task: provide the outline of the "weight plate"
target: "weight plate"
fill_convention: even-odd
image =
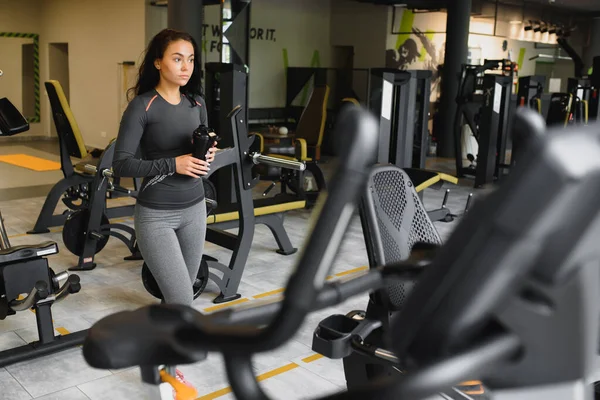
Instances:
[[[205,198],[210,199],[216,202],[217,202],[217,193],[216,188],[213,182],[207,179],[203,178],[203,184],[205,196]],[[207,206],[207,214],[210,214],[213,210]]]
[[[142,267],[141,275],[143,284],[148,293],[157,298],[162,300],[163,297],[158,284],[151,273],[145,262]],[[209,272],[208,265],[203,256],[197,276],[196,281],[193,286],[194,298],[195,299],[199,297],[206,287],[208,282]]]
[[[66,248],[75,255],[80,256],[83,252],[86,235],[86,231],[89,219],[90,212],[87,208],[85,209],[77,210],[70,214],[66,220],[63,227],[62,237]],[[102,239],[96,241],[96,254],[104,248],[108,241],[109,235],[105,234]],[[108,225],[109,221],[106,215],[103,212],[100,225]]]
[[[197,276],[196,280],[193,285],[194,295],[194,299],[198,298],[205,289],[207,285],[209,278],[209,270],[208,265],[206,261],[203,256]]]

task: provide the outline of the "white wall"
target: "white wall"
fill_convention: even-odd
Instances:
[[[494,26],[492,19],[485,19],[471,18],[469,41],[469,50],[473,58],[467,61],[483,63],[483,59],[498,59],[509,58],[513,61],[519,62],[519,76],[535,75],[537,62],[535,57],[540,54],[551,55],[557,54],[557,50],[549,47],[556,44],[556,36],[552,35],[524,31],[522,24],[504,24],[503,30],[508,33],[509,37],[492,36]],[[424,34],[434,51],[435,58],[427,51],[422,39],[417,35],[413,33],[392,34],[388,32],[386,43],[388,54],[394,53],[398,58],[398,48],[407,41],[413,41],[417,47],[418,57],[410,63],[401,68],[408,69],[434,69],[444,60],[445,44],[446,12],[422,13],[411,15],[409,11],[398,9],[394,26],[396,33],[404,21],[407,29],[416,28]],[[584,34],[578,33],[568,40],[578,53],[582,54],[584,39]],[[557,68],[555,73],[559,75],[566,71],[572,76],[572,69]],[[488,34],[479,34],[474,32],[488,32]],[[506,51],[502,46],[506,40]],[[568,78],[568,75],[555,77]],[[560,55],[567,55],[561,50]]]
[[[300,1],[264,0],[253,0],[251,19],[254,29],[275,29],[271,40],[266,40],[266,34],[263,30],[263,40],[251,39],[250,56],[250,85],[249,90],[250,107],[254,108],[265,107],[281,107],[285,106],[286,84],[286,76],[284,66],[284,49],[287,49],[288,63],[289,67],[310,67],[314,53],[318,52],[321,67],[329,67],[331,60],[330,25],[330,18],[331,8],[329,0],[304,0]]]
[[[584,49],[584,53],[583,58],[586,66],[592,66],[594,57],[600,56],[600,16],[593,19],[590,30],[590,34],[589,45]]]
[[[330,0],[253,0],[251,8],[251,33],[256,36],[250,39],[249,108],[285,107],[286,81],[284,62],[284,49],[287,50],[289,67],[309,67],[314,54],[318,52],[320,62],[319,66],[326,67],[330,65],[331,54],[330,35]],[[203,34],[203,62],[219,62],[219,51],[218,53],[220,10],[220,6],[205,6],[205,28]],[[149,7],[153,9],[147,15],[146,27],[148,31],[148,40],[156,33],[167,26],[168,8]]]
[[[31,124],[29,135],[51,136],[53,122],[44,83],[49,77],[49,43],[63,42],[69,44],[70,104],[87,145],[93,147],[104,147],[117,133],[120,116],[119,106],[122,95],[121,72],[119,62],[127,60],[138,60],[144,48],[144,25],[145,21],[144,0],[106,0],[99,2],[92,0],[54,0],[50,1],[32,0],[0,0],[0,27],[1,31],[35,33],[40,34],[40,72],[41,124]],[[8,65],[11,71],[16,63],[21,63],[19,53],[18,57],[11,57]],[[9,59],[0,45],[1,59]],[[18,106],[22,100],[15,98]]]
[[[18,109],[22,111],[22,45],[26,43],[32,43],[32,39],[10,38],[0,38],[0,68],[5,74],[0,80],[0,97],[8,97]],[[41,34],[41,11],[39,5],[39,0],[21,0],[17,1],[7,0],[0,0],[0,31],[4,32],[29,33]],[[20,136],[44,136],[43,122],[30,124],[30,131],[20,134]],[[41,99],[43,104],[43,91]]]
[[[332,0],[331,13],[331,46],[354,46],[354,68],[361,68],[384,67],[387,35],[389,31],[389,7],[385,6],[354,2],[343,0]]]
[[[120,101],[124,85],[120,82],[121,70],[120,62],[128,60],[139,62],[145,43],[145,13],[144,0],[104,0],[100,2],[93,0],[55,0],[41,2],[43,27],[41,39],[42,79],[47,79],[48,43],[58,42],[69,43],[70,104],[87,146],[105,147],[112,138],[117,136],[120,117]],[[50,115],[48,111],[43,117],[50,122]]]

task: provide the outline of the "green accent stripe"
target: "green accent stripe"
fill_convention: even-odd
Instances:
[[[19,38],[28,38],[33,39],[33,47],[34,69],[34,98],[35,102],[34,106],[35,110],[35,115],[31,117],[28,117],[28,122],[33,123],[38,123],[41,121],[40,102],[40,84],[39,61],[39,34],[30,33],[8,32],[0,32],[0,37]]]
[[[522,69],[525,57],[526,52],[526,48],[521,48],[519,54],[518,61],[517,63],[520,71]]]
[[[319,68],[320,66],[320,55],[318,50],[315,50],[313,54],[313,55],[310,66],[312,68]],[[309,87],[308,81],[303,90],[301,101],[302,106],[306,106]]]
[[[320,67],[320,54],[318,50],[315,50],[313,54],[313,57],[311,61],[311,67]]]
[[[411,33],[414,22],[415,14],[410,10],[403,10],[401,23],[400,27],[399,32],[405,32],[397,36],[396,49],[397,49],[403,44],[406,39],[410,38]]]
[[[287,72],[289,65],[289,61],[287,48],[283,48],[282,50],[283,56],[283,64],[286,78],[287,80]]]

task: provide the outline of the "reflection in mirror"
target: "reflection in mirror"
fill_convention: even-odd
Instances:
[[[39,35],[23,33],[0,32],[0,58],[2,61],[2,68],[6,76],[10,76],[10,79],[4,79],[0,80],[0,93],[3,93],[3,97],[8,97],[23,114],[29,122],[40,122],[39,85],[39,63],[37,63],[39,51]]]

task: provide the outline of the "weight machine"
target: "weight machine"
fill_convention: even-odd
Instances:
[[[544,115],[543,104],[544,87],[546,82],[545,76],[535,76],[524,76],[519,78],[518,84],[517,103],[517,107],[527,107],[532,109],[541,115]]]
[[[67,272],[55,273],[49,266],[46,256],[58,253],[58,247],[55,242],[49,241],[28,245],[12,246],[7,235],[3,218],[0,212],[0,321],[19,312],[29,310],[34,311],[37,325],[38,340],[18,347],[0,351],[0,368],[18,362],[53,353],[82,344],[88,330],[56,336],[54,329],[54,323],[51,310],[52,305],[63,300],[71,294],[78,293],[81,287],[79,277]],[[29,125],[22,115],[7,98],[0,98],[0,136],[11,136],[29,130]],[[0,76],[4,75],[0,69]]]
[[[395,69],[377,69],[370,69],[368,108],[379,118],[379,138],[376,162],[382,164],[393,164],[403,169],[410,177],[422,200],[424,188],[441,188],[444,182],[458,183],[456,178],[446,174],[426,169],[426,156],[429,140],[428,122],[429,116],[431,77],[431,71],[414,70],[410,71],[399,71]],[[429,210],[428,214],[432,220],[450,222],[456,216],[445,206],[450,192],[447,188],[442,205],[439,209]]]
[[[458,105],[455,120],[454,133],[457,176],[462,177],[470,176],[475,178],[474,187],[478,188],[491,183],[502,178],[506,170],[510,167],[506,161],[506,153],[508,137],[508,125],[515,65],[509,60],[485,60],[484,65],[462,65],[461,80],[457,101]],[[467,152],[463,143],[469,143],[471,134],[476,139],[476,154]],[[468,159],[470,165],[464,166],[464,158]]]
[[[229,146],[218,150],[211,165],[211,170],[205,179],[210,179],[211,175],[227,167],[232,170],[233,180],[233,193],[237,200],[230,212],[237,213],[237,217],[231,220],[221,222],[216,218],[220,205],[208,199],[214,215],[208,219],[206,240],[234,252],[226,266],[210,256],[203,256],[193,295],[197,297],[205,288],[208,279],[214,280],[221,292],[214,300],[215,304],[230,301],[242,297],[237,292],[253,239],[255,223],[263,223],[271,229],[283,254],[291,254],[296,250],[292,247],[281,222],[275,214],[255,216],[255,204],[252,198],[252,189],[259,180],[252,172],[254,165],[263,164],[300,171],[304,171],[305,167],[303,163],[266,156],[250,150],[253,138],[248,136],[245,121],[240,115],[243,107],[237,106],[228,115],[230,127],[225,132],[233,132],[229,137]],[[70,241],[67,248],[79,250],[79,265],[72,270],[91,270],[95,268],[94,255],[102,249],[110,236],[116,237],[125,243],[132,254],[124,260],[142,260],[137,248],[134,229],[124,224],[110,224],[105,214],[105,194],[107,190],[115,190],[134,197],[136,193],[113,184],[112,162],[114,151],[114,141],[105,150],[97,166],[86,165],[84,169],[95,174],[91,187],[92,193],[89,209],[89,214],[81,218],[78,223],[66,221],[63,231],[63,239]],[[149,280],[148,271],[143,269],[142,278],[149,292],[158,297],[158,293],[147,286]],[[225,231],[235,227],[239,228],[237,235]],[[124,230],[127,236],[115,231],[115,229]],[[210,221],[214,216],[217,221]]]

